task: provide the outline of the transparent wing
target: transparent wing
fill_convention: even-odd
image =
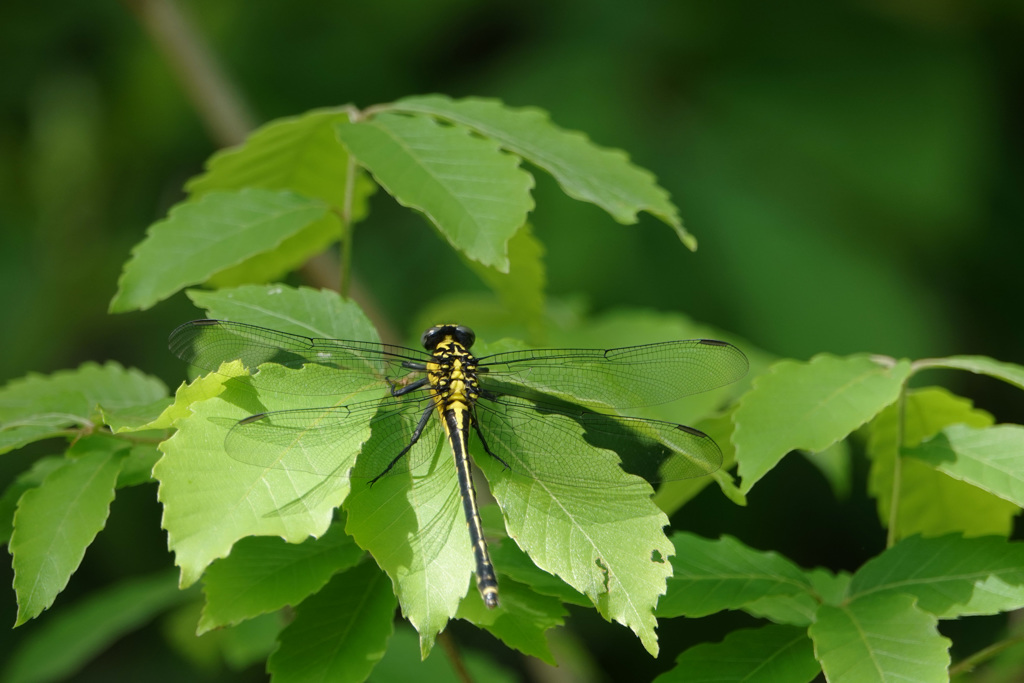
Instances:
[[[744,354],[736,347],[722,341],[697,339],[611,349],[546,349],[505,352],[477,359],[484,371],[479,375],[482,388],[497,394],[508,394],[527,398],[538,392],[585,403],[598,402],[618,409],[656,405],[730,384],[746,374],[749,364]]]
[[[596,473],[591,465],[594,447],[615,451],[625,471],[642,477],[653,484],[708,475],[717,470],[722,464],[722,454],[716,443],[705,433],[682,425],[654,420],[605,415],[581,409],[504,396],[497,401],[480,400],[476,405],[476,417],[487,447],[515,473],[539,480],[590,487],[608,486],[609,482]]]
[[[382,474],[391,462],[411,443],[414,431],[425,413],[434,410],[433,399],[423,391],[416,397],[391,398],[381,401],[367,401],[344,406],[276,411],[254,415],[235,424],[226,436],[225,449],[233,459],[258,467],[301,471],[326,476],[347,476],[370,479]],[[415,448],[397,461],[387,474],[423,468],[436,447],[440,427],[433,415],[429,415]],[[349,472],[360,452],[364,452],[355,471]]]
[[[251,373],[260,365],[271,362],[294,370],[312,364],[340,371],[326,375],[323,379],[294,387],[293,393],[308,395],[340,395],[383,385],[387,378],[395,379],[411,372],[403,363],[423,364],[429,360],[429,354],[404,347],[368,342],[305,337],[242,323],[214,320],[196,320],[181,325],[170,334],[169,343],[170,351],[191,365],[207,371],[216,371],[224,361],[241,360]]]

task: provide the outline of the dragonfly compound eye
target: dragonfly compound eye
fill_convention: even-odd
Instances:
[[[475,342],[475,333],[470,327],[460,325],[455,327],[453,336],[456,342],[457,342],[467,349],[469,349]]]
[[[432,351],[443,338],[443,331],[446,326],[437,325],[428,329],[422,334],[421,343],[424,348],[430,351]]]

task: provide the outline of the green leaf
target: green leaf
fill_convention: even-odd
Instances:
[[[153,468],[161,456],[156,444],[136,444],[132,446],[129,453],[122,462],[116,485],[118,489],[154,482],[152,475]]]
[[[471,259],[502,272],[509,271],[508,242],[523,224],[534,205],[530,194],[534,178],[519,167],[520,158],[502,152],[496,142],[474,136],[469,129],[459,126],[442,126],[428,117],[381,114],[360,123],[337,123],[337,135],[357,160],[373,174],[375,180],[402,205],[422,212],[454,247]]]
[[[578,591],[567,584],[561,579],[539,568],[520,547],[506,537],[496,541],[489,541],[488,545],[492,560],[500,577],[507,576],[517,582],[526,585],[539,594],[558,598],[560,602],[587,607],[591,606],[591,601]],[[485,534],[489,539],[493,535],[488,531],[487,507],[480,511],[485,525]],[[493,511],[497,512],[500,525],[504,533],[504,521],[499,508],[490,506]],[[505,584],[499,579],[499,589]]]
[[[455,100],[439,95],[429,95],[401,99],[390,106],[395,110],[428,114],[472,129],[551,174],[569,196],[598,205],[623,225],[636,223],[638,211],[647,211],[673,228],[683,243],[692,250],[696,249],[696,239],[684,229],[676,207],[669,198],[669,193],[658,185],[653,174],[631,163],[625,151],[596,146],[582,133],[559,128],[550,121],[548,113],[536,108],[509,108],[498,100],[474,98]]]
[[[467,259],[468,266],[495,292],[506,309],[512,313],[513,318],[525,325],[532,335],[540,334],[544,324],[546,273],[543,262],[544,250],[543,246],[533,233],[531,227],[527,222],[508,243],[510,268],[507,274]]]
[[[269,658],[267,667],[274,681],[336,681],[340,683],[364,681],[384,654],[394,629],[395,598],[388,580],[372,562],[365,563],[338,575],[319,592],[298,606],[294,620],[280,635],[280,646]]]
[[[952,478],[913,458],[900,458],[898,509],[894,529],[896,538],[903,538],[918,533],[934,536],[958,531],[973,536],[992,534],[1006,535],[1011,531],[1013,517],[1020,511],[1016,506],[985,491]],[[973,409],[969,400],[954,395],[942,388],[930,387],[908,392],[905,402],[903,438],[904,447],[912,448],[950,424],[963,423],[978,427],[988,426],[994,420],[987,412]],[[867,451],[872,462],[868,484],[869,491],[877,500],[880,518],[887,526],[891,520],[892,490],[894,486],[898,435],[898,408],[894,405],[882,412],[871,425]]]
[[[184,187],[193,200],[214,191],[240,190],[246,188],[261,188],[271,190],[289,190],[308,198],[319,199],[335,208],[343,207],[349,158],[345,148],[337,139],[334,128],[337,122],[349,120],[346,107],[313,109],[298,116],[278,119],[267,123],[251,133],[244,143],[236,147],[216,152],[208,161],[204,173],[189,180]],[[353,219],[360,220],[366,213],[366,201],[374,186],[363,174],[356,178],[353,207]]]
[[[472,591],[461,604],[457,616],[485,629],[508,646],[516,649],[526,655],[538,658],[554,666],[556,662],[544,634],[550,629],[564,624],[564,618],[568,613],[557,598],[540,595],[522,584],[509,580],[502,580],[500,584],[501,596],[501,609],[487,609],[477,591]]]
[[[591,488],[539,480],[512,474],[493,458],[482,456],[475,459],[490,483],[492,493],[505,515],[507,532],[541,569],[556,575],[589,598],[601,614],[632,629],[652,656],[658,651],[653,610],[673,569],[667,560],[675,551],[662,529],[669,524],[667,516],[650,500],[651,490],[643,480],[623,472],[613,452],[591,447],[584,441],[581,426],[565,417],[550,415],[545,418],[543,429],[558,429],[578,435],[577,447],[588,450],[588,476],[608,481],[607,487]],[[489,439],[496,455],[508,463],[519,463],[518,454],[507,448],[511,440]],[[530,471],[520,462],[521,471]]]
[[[167,395],[167,389],[161,381],[133,369],[126,369],[113,361],[102,365],[87,362],[75,370],[58,371],[50,375],[29,374],[23,378],[12,380],[0,390],[0,454],[33,442],[63,434],[69,429],[83,427],[90,430],[100,419],[99,408],[117,411],[151,403]]]
[[[998,361],[984,356],[953,356],[919,362],[922,367],[956,369],[965,370],[973,373],[986,375],[1009,383],[1024,390],[1024,367],[1015,364]]]
[[[178,590],[173,572],[163,572],[154,575],[129,580],[95,591],[87,598],[53,613],[52,617],[41,622],[10,656],[3,673],[5,683],[40,683],[66,680],[120,637],[147,623],[156,615],[173,606],[195,598],[192,593]]]
[[[940,471],[958,480],[966,482],[998,496],[1019,506],[1024,506],[1024,464],[1020,455],[1024,452],[1024,427],[1017,425],[1001,425],[978,429],[962,424],[946,427],[942,432],[915,448],[904,449],[903,454],[925,461]]]
[[[672,538],[676,551],[672,561],[674,572],[668,583],[668,591],[657,607],[658,617],[700,617],[728,609],[739,609],[763,598],[775,596],[793,596],[812,593],[811,583],[802,570],[787,559],[773,552],[758,552],[727,535],[714,542],[688,533],[676,533]]]
[[[803,452],[804,457],[819,470],[828,482],[835,497],[841,500],[849,498],[852,486],[852,467],[850,446],[848,440],[840,440],[822,451],[816,452]]]
[[[154,430],[165,430],[175,426],[178,420],[191,417],[191,404],[216,397],[224,391],[224,385],[231,377],[245,375],[246,372],[240,363],[224,365],[220,372],[197,378],[190,384],[182,384],[177,390],[172,402],[153,421],[126,431],[139,432]]]
[[[349,488],[347,478],[292,470],[256,467],[231,458],[223,449],[227,432],[237,421],[255,413],[270,410],[319,406],[324,397],[260,391],[263,386],[278,387],[285,383],[323,380],[323,370],[314,365],[295,372],[270,364],[250,381],[238,363],[223,366],[217,379],[196,380],[200,382],[224,383],[224,392],[211,399],[190,404],[191,417],[177,421],[178,432],[160,446],[165,456],[154,466],[153,476],[160,481],[158,497],[164,507],[163,527],[168,531],[169,545],[182,572],[182,586],[192,585],[213,560],[227,556],[236,541],[250,535],[279,536],[291,543],[302,543],[308,536],[321,537],[332,523],[334,507],[344,500]],[[347,461],[340,457],[338,475],[344,474],[356,456],[359,435],[354,435],[355,444],[338,444],[339,449],[354,448]],[[242,378],[224,382],[231,369]]]
[[[850,595],[857,598],[865,596],[903,594],[914,595],[920,608],[941,618],[994,614],[1024,607],[1024,543],[1013,543],[997,537],[965,538],[953,534],[937,538],[911,537],[903,540],[863,565],[855,574],[849,586]]]
[[[35,461],[30,468],[20,473],[8,486],[0,499],[0,542],[7,544],[13,530],[13,520],[18,502],[23,493],[39,486],[48,475],[66,464],[66,459],[62,456],[45,456]]]
[[[17,626],[37,616],[51,605],[79,565],[88,546],[104,526],[114,494],[116,482],[127,447],[124,442],[103,436],[90,436],[79,441],[69,450],[66,464],[50,473],[38,487],[27,490],[21,497],[14,518],[14,528],[9,545],[15,574],[14,585],[18,600]]]
[[[121,433],[142,431],[145,426],[154,422],[173,402],[171,398],[165,396],[150,403],[132,406],[118,410],[101,410],[101,419],[110,429],[114,433]]]
[[[436,636],[456,613],[460,601],[466,594],[474,568],[473,554],[461,504],[453,458],[436,419],[431,421],[415,448],[433,452],[433,460],[428,475],[413,477],[408,471],[382,478],[371,486],[367,484],[368,473],[355,485],[344,506],[348,516],[346,531],[355,538],[359,545],[370,552],[378,564],[391,578],[404,615],[420,633],[421,655],[426,657],[433,645]],[[364,454],[380,450],[379,441],[388,436],[375,432],[363,449]],[[413,425],[406,425],[406,432],[399,441],[410,442]]]
[[[670,516],[698,494],[707,486],[713,482],[717,484],[722,492],[729,500],[738,505],[746,505],[746,499],[736,486],[733,478],[729,472],[735,464],[734,451],[731,440],[733,428],[731,411],[706,419],[692,425],[712,437],[724,453],[721,467],[708,477],[700,477],[663,483],[659,488],[654,498],[655,503]]]
[[[805,627],[814,622],[818,607],[822,604],[838,606],[845,600],[851,576],[845,573],[835,574],[823,569],[816,569],[804,572],[814,591],[795,593],[788,595],[770,595],[745,605],[742,610],[752,615],[770,620],[779,624],[786,624]]]
[[[111,312],[146,309],[187,286],[206,282],[215,276],[257,255],[277,249],[283,241],[327,215],[328,206],[319,200],[303,197],[292,192],[257,189],[245,189],[240,191],[211,193],[194,202],[179,204],[171,210],[167,218],[150,226],[146,238],[134,248],[119,280],[119,289],[110,305]]]
[[[337,571],[353,566],[363,554],[339,524],[334,524],[323,537],[298,544],[287,544],[282,539],[261,537],[243,539],[237,543],[228,557],[213,563],[205,572],[203,582],[206,602],[198,628],[198,635],[215,628],[236,623],[301,602],[309,595],[321,589]]]
[[[187,295],[197,307],[204,308],[209,318],[232,320],[311,337],[337,338],[379,342],[378,333],[356,303],[343,299],[335,292],[302,287],[298,288],[278,284],[274,285],[253,285],[215,291],[189,290]]]
[[[914,597],[907,595],[865,596],[840,607],[822,606],[809,632],[814,642],[816,655],[830,683],[870,683],[875,682],[928,683],[948,682],[949,652],[950,641],[938,634],[936,617],[923,611],[914,604]]]
[[[783,681],[790,683],[809,683],[822,670],[814,657],[813,645],[808,638],[806,629],[792,626],[770,625],[761,628],[733,631],[720,643],[699,645],[686,650],[676,659],[676,667],[656,678],[654,683],[726,683],[734,681],[738,683],[775,683]]]
[[[900,361],[889,367],[866,356],[838,357],[822,354],[807,363],[787,360],[777,363],[766,373],[755,378],[752,390],[742,397],[734,417],[736,428],[733,438],[742,481],[741,490],[746,493],[791,450],[800,449],[816,452],[824,450],[848,435],[896,400],[911,368],[910,362]]]
[[[251,666],[259,664],[262,668],[270,655],[278,646],[278,637],[285,625],[285,615],[281,613],[270,613],[240,623],[232,627],[224,628],[216,633],[222,636],[220,645],[223,659],[232,669],[239,671]]]

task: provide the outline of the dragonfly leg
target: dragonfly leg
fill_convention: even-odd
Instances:
[[[417,442],[431,417],[435,407],[432,401],[424,411],[413,433],[409,443],[394,457],[383,471],[371,479],[368,485],[371,486],[388,473],[397,463],[402,457],[406,455]]]
[[[399,382],[389,380],[390,390],[392,396],[400,396],[422,388],[429,384],[429,378],[426,377],[401,387]]]
[[[479,423],[475,416],[472,422],[474,429],[477,434],[486,453],[495,459],[507,469],[510,469],[508,463],[503,459],[492,451],[488,445],[479,426]]]

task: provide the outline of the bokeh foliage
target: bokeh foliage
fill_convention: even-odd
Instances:
[[[259,7],[236,1],[184,5],[247,100],[254,122],[351,101],[362,106],[420,92],[498,96],[510,104],[538,104],[600,143],[626,149],[668,188],[702,247],[692,255],[652,217],[624,230],[594,208],[564,198],[551,181],[540,178],[532,224],[544,246],[549,292],[601,311],[618,305],[680,311],[739,334],[780,355],[805,358],[819,352],[870,351],[915,357],[967,351],[1020,362],[1016,267],[1023,207],[1019,95],[1024,12],[1010,2],[772,4],[695,2],[476,4],[455,0],[420,3],[306,3]],[[163,217],[215,146],[167,65],[125,4],[72,5],[42,2],[0,8],[0,45],[6,83],[0,98],[0,290],[6,316],[0,338],[2,379],[113,358],[178,383],[182,371],[164,349],[167,330],[193,312],[182,296],[145,313],[111,316],[105,312],[122,264],[147,225]],[[477,277],[411,214],[378,193],[371,201],[371,220],[357,232],[356,276],[401,336],[417,335],[425,311],[447,296],[482,287]],[[692,513],[700,533],[742,532],[802,563],[851,570],[878,550],[872,510],[856,499],[842,503],[834,517],[808,521],[808,512],[833,503],[811,469],[786,473],[812,481],[817,491],[798,502],[768,481],[752,502],[771,514],[756,522],[735,519],[740,512],[709,501]],[[129,552],[160,522],[150,494],[135,501],[151,524],[107,529],[70,592],[167,563],[161,542],[147,541],[149,553]],[[969,393],[1002,421],[1022,422],[1019,400],[995,383],[977,382]],[[20,470],[22,463],[3,464],[0,475]]]

